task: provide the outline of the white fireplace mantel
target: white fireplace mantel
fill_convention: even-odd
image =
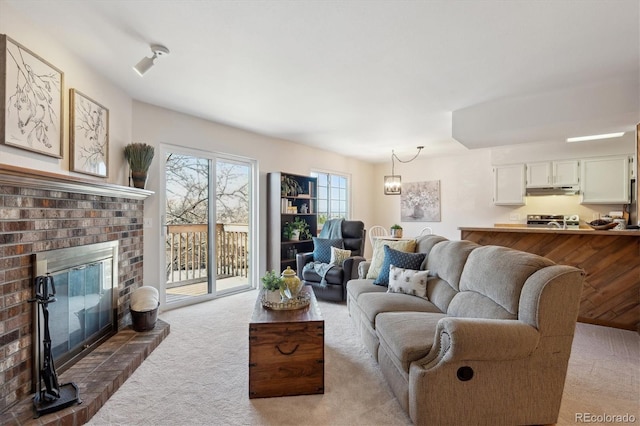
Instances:
[[[4,164],[0,164],[0,185],[3,184],[15,186],[17,185],[30,188],[59,191],[75,192],[79,193],[140,200],[144,200],[155,193],[148,190],[112,184],[97,180],[85,179],[72,176],[58,174],[13,166]]]

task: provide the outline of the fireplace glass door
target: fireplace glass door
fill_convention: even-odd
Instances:
[[[59,373],[79,359],[117,331],[117,309],[118,241],[105,242],[35,253],[35,276],[40,277],[47,274],[51,276],[54,285],[44,290],[36,285],[35,294],[46,291],[48,296],[52,296],[56,299],[46,305],[49,315],[49,328],[52,344],[52,355]],[[34,347],[38,348],[36,362],[39,366],[42,355],[42,344],[44,333],[44,322],[42,310],[38,305],[34,311],[34,323],[39,324],[38,332],[34,334]],[[34,381],[38,372],[34,370]]]
[[[55,360],[64,357],[59,361],[64,364],[65,358],[69,358],[80,352],[85,345],[89,345],[100,336],[102,331],[110,328],[113,322],[113,311],[110,305],[113,297],[110,279],[104,280],[105,276],[111,277],[111,261],[101,261],[57,272],[53,276],[56,289],[56,302],[49,304],[50,318],[50,329],[53,343],[52,352]]]

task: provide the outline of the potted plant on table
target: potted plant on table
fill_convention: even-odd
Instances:
[[[144,189],[146,183],[148,170],[154,156],[154,147],[143,143],[131,143],[125,147],[124,155],[129,165],[131,173],[131,177],[134,187]]]
[[[402,238],[403,232],[403,228],[398,224],[393,224],[390,229],[391,233],[391,236],[395,238]]]
[[[265,290],[265,301],[272,303],[279,303],[281,300],[281,291],[284,289],[285,285],[284,279],[274,270],[270,271],[267,271],[261,279],[263,286]]]

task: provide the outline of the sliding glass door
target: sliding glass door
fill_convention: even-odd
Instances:
[[[164,185],[165,277],[166,305],[182,305],[249,288],[254,281],[252,277],[255,271],[253,250],[254,226],[256,215],[254,211],[255,165],[253,161],[219,154],[196,152],[176,147],[163,147],[163,158],[165,162]]]

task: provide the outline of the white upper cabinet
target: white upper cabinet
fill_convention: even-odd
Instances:
[[[496,166],[493,168],[494,178],[494,205],[525,205],[525,168],[524,164],[517,164],[515,165]]]
[[[582,163],[581,182],[582,204],[628,204],[630,201],[630,180],[631,156],[613,156],[606,157],[583,159]]]
[[[580,162],[577,160],[561,160],[563,161],[544,162],[530,163],[526,164],[526,188],[541,188],[553,186],[574,186],[579,184],[579,168]]]

